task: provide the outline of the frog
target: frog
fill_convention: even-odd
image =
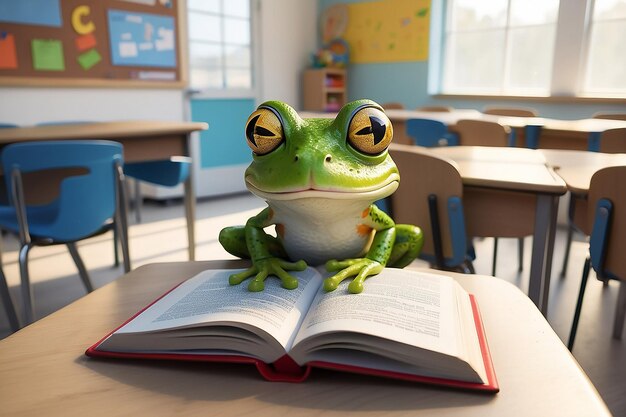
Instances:
[[[305,270],[308,265],[323,266],[332,274],[323,280],[323,290],[334,291],[343,280],[352,279],[346,291],[356,294],[363,292],[365,278],[376,275],[386,267],[404,268],[420,254],[424,240],[422,230],[415,225],[395,224],[391,217],[374,203],[391,195],[399,187],[399,172],[388,151],[393,135],[393,127],[382,107],[372,100],[363,99],[344,104],[334,119],[325,117],[303,118],[289,105],[280,101],[268,101],[261,104],[248,118],[245,129],[246,142],[252,151],[252,161],[245,171],[244,177],[247,190],[267,202],[267,206],[243,225],[226,227],[219,232],[219,242],[229,254],[252,261],[252,267],[229,276],[229,283],[237,286],[249,278],[248,291],[264,291],[266,279],[271,276],[279,278],[285,289],[297,289],[298,279],[290,272]],[[275,236],[265,231],[274,226]]]

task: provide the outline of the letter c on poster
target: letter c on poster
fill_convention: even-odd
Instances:
[[[76,32],[81,35],[89,34],[95,30],[95,24],[90,20],[84,24],[81,17],[90,15],[90,6],[82,5],[75,8],[72,13],[71,19],[73,28]]]

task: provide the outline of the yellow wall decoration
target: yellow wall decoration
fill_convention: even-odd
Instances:
[[[371,2],[356,3],[348,5],[348,26],[343,36],[350,46],[350,62],[355,63],[394,62],[407,61],[423,61],[428,59],[430,8],[430,0],[383,0]]]

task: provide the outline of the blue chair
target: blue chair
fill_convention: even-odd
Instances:
[[[446,125],[439,121],[428,119],[409,119],[406,123],[406,134],[411,137],[416,145],[425,147],[448,146],[457,146],[459,143],[459,138],[455,133],[449,132]]]
[[[599,280],[605,281],[612,279],[626,281],[626,245],[623,240],[626,235],[626,189],[623,185],[626,180],[626,166],[617,166],[602,169],[596,172],[591,179],[588,197],[589,207],[595,207],[587,216],[587,221],[591,228],[589,251],[590,255],[585,261],[579,294],[568,342],[568,348],[572,350],[580,317],[585,290],[590,269],[593,268]],[[626,314],[626,285],[621,281],[613,328],[613,338],[620,339],[623,332],[624,319]]]
[[[463,207],[463,185],[461,176],[453,162],[428,153],[414,146],[395,144],[390,149],[390,153],[402,176],[399,188],[390,198],[392,214],[395,222],[413,224],[421,228],[425,237],[424,245],[420,257],[438,269],[457,270],[473,273],[472,259],[468,255],[468,244]]]
[[[20,242],[19,258],[22,294],[24,301],[26,322],[32,322],[34,314],[28,264],[28,256],[32,247],[40,245],[65,244],[78,268],[79,274],[88,292],[94,289],[76,246],[76,242],[107,231],[116,226],[121,239],[124,258],[124,271],[130,271],[130,264],[124,198],[122,163],[122,145],[116,142],[91,140],[71,140],[15,143],[5,147],[2,152],[1,159],[11,205],[0,207],[0,228],[18,234]],[[27,182],[25,176],[43,171],[47,174],[64,170],[65,177],[60,182],[58,194],[42,202],[42,195],[30,196],[28,187],[23,184]]]
[[[11,299],[9,288],[3,271],[1,265],[1,249],[0,251],[0,296],[8,318],[12,331],[16,331],[20,329],[20,325],[18,317],[12,298]],[[11,123],[4,123],[0,122],[0,128],[14,128],[19,126]]]
[[[190,173],[191,161],[191,157],[175,156],[167,160],[127,163],[124,167],[124,172],[126,176],[156,185],[169,187],[173,187],[186,181]],[[135,183],[135,202],[134,206],[137,223],[141,221],[140,213],[141,195],[138,180]]]
[[[560,276],[564,277],[566,274],[573,235],[575,231],[588,236],[590,233],[586,223],[586,215],[588,208],[588,204],[587,199],[582,196],[571,194],[568,209],[568,228],[564,258]],[[626,128],[607,129],[598,136],[598,148],[594,150],[604,153],[626,153]]]

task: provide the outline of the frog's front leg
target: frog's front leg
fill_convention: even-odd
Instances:
[[[237,285],[249,278],[253,277],[248,286],[249,291],[257,292],[264,290],[264,282],[267,277],[272,275],[281,279],[283,288],[293,289],[298,286],[298,280],[286,271],[293,270],[303,271],[307,266],[305,261],[289,262],[281,258],[286,258],[286,254],[278,239],[266,234],[262,228],[272,225],[272,210],[268,207],[256,216],[249,219],[244,227],[230,227],[223,229],[220,233],[219,240],[222,245],[229,253],[242,258],[248,258],[252,260],[253,266],[242,272],[230,275],[229,280],[230,285]]]
[[[340,282],[350,277],[355,277],[348,287],[350,293],[360,293],[363,289],[363,283],[367,277],[380,273],[386,265],[401,268],[407,265],[417,257],[423,245],[423,234],[419,228],[411,225],[395,225],[393,221],[389,216],[372,204],[366,217],[365,225],[372,227],[377,231],[371,246],[367,253],[365,258],[358,258],[339,261],[333,260],[326,262],[327,271],[340,271],[324,281],[324,290],[329,291],[335,290]]]

